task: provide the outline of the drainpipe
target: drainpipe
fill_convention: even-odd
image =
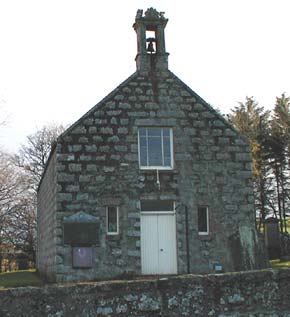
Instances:
[[[186,205],[184,205],[185,211],[185,228],[186,242],[186,246],[187,262],[187,273],[190,274],[190,259],[189,242],[189,231],[188,214],[188,209]]]

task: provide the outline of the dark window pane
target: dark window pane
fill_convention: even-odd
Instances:
[[[168,201],[152,200],[148,200],[146,201],[141,201],[141,211],[173,211],[174,209],[174,205],[173,201]]]
[[[140,165],[143,166],[147,166],[147,141],[145,137],[140,137],[139,141],[140,151]]]
[[[155,137],[152,137],[148,138],[148,147],[149,165],[152,166],[162,166],[162,155],[161,142],[161,138]]]
[[[147,166],[147,149],[146,147],[142,147],[141,149],[140,147],[140,165],[143,166]]]
[[[171,147],[170,138],[167,138],[167,137],[163,139],[163,147],[164,161],[164,165],[167,166],[171,166]]]
[[[107,216],[107,220],[108,232],[111,233],[117,233],[118,231],[117,224],[118,226],[117,219],[117,215],[118,217],[117,211],[117,207],[108,207]]]
[[[208,229],[207,209],[206,207],[199,207],[198,210],[198,232],[202,232],[207,233]]]
[[[157,137],[161,138],[161,128],[148,128],[148,137]]]
[[[146,130],[148,129],[144,128],[140,128],[139,131],[139,135],[145,137],[146,137]]]
[[[170,129],[168,128],[163,128],[163,136],[166,137],[170,137]]]

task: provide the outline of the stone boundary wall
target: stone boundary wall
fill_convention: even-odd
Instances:
[[[229,316],[233,317],[248,316],[254,317],[269,316],[273,317],[284,316],[290,316],[290,269],[267,269],[267,270],[220,274],[221,275],[190,275],[156,279],[157,278],[129,281],[112,281],[74,284],[52,285],[41,288],[31,287],[6,290],[0,291],[0,316],[80,316],[84,317],[99,316],[151,316],[213,316],[224,317]]]

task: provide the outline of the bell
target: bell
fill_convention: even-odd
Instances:
[[[155,52],[153,42],[149,42],[147,49],[147,51],[151,53]]]
[[[147,41],[148,42],[147,51],[148,52],[152,53],[155,52],[155,51],[154,47],[153,42],[155,42],[155,39],[153,38],[148,38]]]

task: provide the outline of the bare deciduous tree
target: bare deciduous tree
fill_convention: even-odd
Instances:
[[[27,137],[27,144],[21,146],[19,153],[15,158],[16,164],[20,167],[24,169],[31,182],[31,185],[35,191],[40,180],[52,147],[55,142],[60,134],[64,131],[64,127],[62,125],[50,124],[37,131],[33,134]]]

